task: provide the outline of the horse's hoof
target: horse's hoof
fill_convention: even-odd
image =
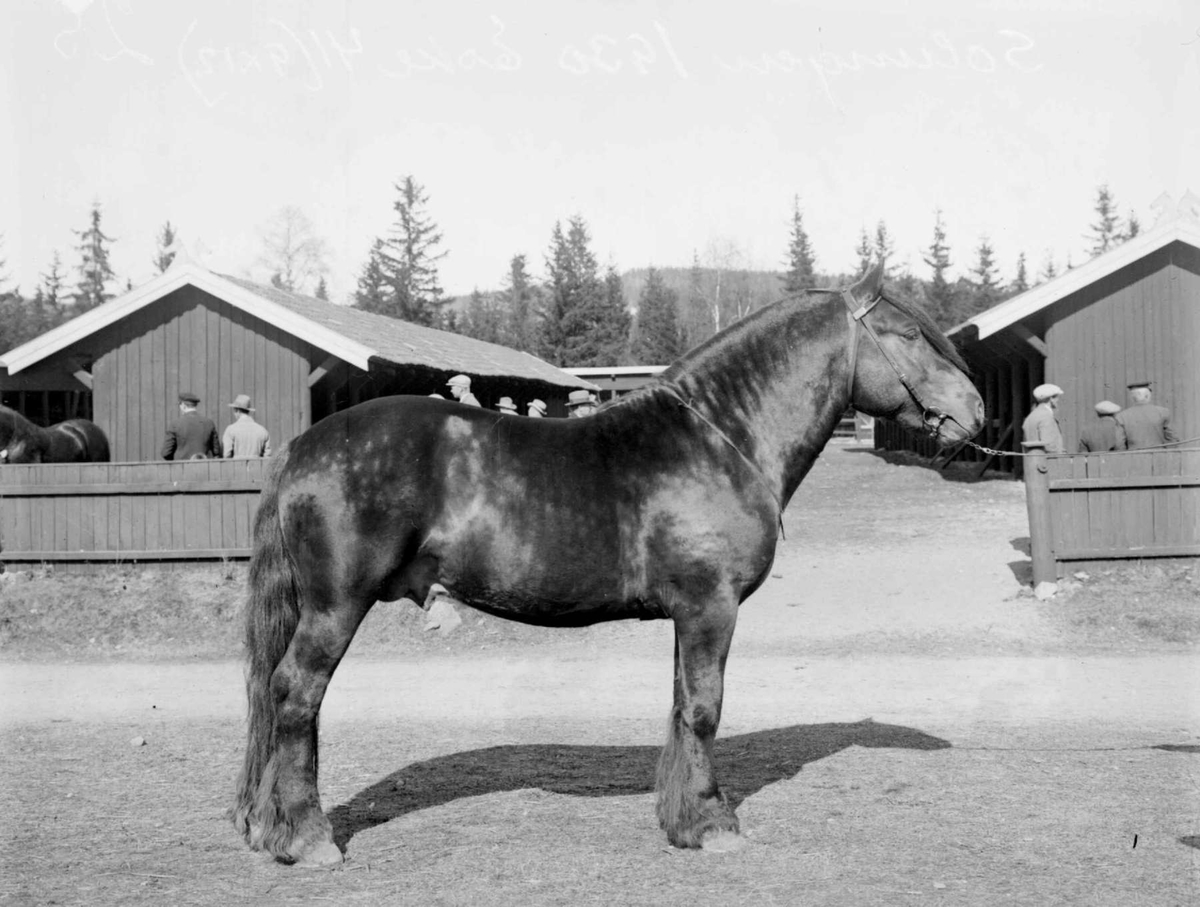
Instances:
[[[339,848],[332,841],[326,840],[315,845],[298,857],[293,864],[299,868],[321,870],[331,869],[342,864],[343,856]]]
[[[745,845],[745,839],[736,831],[725,829],[715,829],[704,834],[701,839],[701,850],[717,853],[726,853],[738,851]]]

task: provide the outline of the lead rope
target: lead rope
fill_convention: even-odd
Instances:
[[[673,385],[663,383],[659,385],[682,406],[693,414],[739,455],[744,462],[748,465],[767,491],[777,508],[777,520],[781,537],[786,540],[782,518],[783,506],[760,467],[746,455],[740,449],[729,436],[708,419],[687,400],[678,391]]]

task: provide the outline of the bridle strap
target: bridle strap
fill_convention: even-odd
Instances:
[[[922,399],[896,360],[883,344],[878,335],[865,318],[881,301],[888,301],[882,290],[865,303],[857,305],[853,296],[846,288],[814,288],[809,292],[827,294],[836,294],[841,298],[849,313],[851,320],[849,347],[849,358],[850,370],[848,379],[849,401],[853,406],[853,390],[859,341],[857,327],[861,325],[895,373],[908,394],[921,410],[924,423],[932,436],[936,437],[945,421],[952,421],[962,425],[949,414],[929,406]]]

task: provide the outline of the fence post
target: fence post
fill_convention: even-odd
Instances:
[[[1022,446],[1027,453],[1024,472],[1033,574],[1033,583],[1035,588],[1043,582],[1055,583],[1057,579],[1057,569],[1053,551],[1049,495],[1048,466],[1044,441],[1029,442],[1023,441]]]

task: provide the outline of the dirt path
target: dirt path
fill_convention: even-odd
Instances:
[[[1012,482],[958,483],[928,469],[891,465],[869,454],[834,448],[824,455],[792,505],[771,579],[744,605],[727,671],[725,710],[716,753],[726,791],[738,807],[747,846],[735,855],[684,853],[667,847],[654,821],[651,786],[671,689],[671,626],[659,621],[556,632],[470,620],[445,640],[397,620],[401,605],[379,606],[331,683],[322,714],[321,796],[350,859],[343,872],[308,876],[264,862],[235,838],[224,815],[242,751],[241,665],[231,660],[0,663],[0,904],[194,904],[328,902],[351,904],[797,904],[1029,904],[1184,904],[1200,889],[1200,802],[1195,781],[1200,748],[1200,655],[1100,656],[1076,652],[1021,584],[1027,565],[1022,487]]]
[[[727,675],[725,735],[790,723],[871,720],[916,725],[928,732],[982,745],[1035,738],[1047,743],[1147,745],[1200,741],[1200,656],[1179,655],[1148,658],[974,657],[970,658],[884,657],[862,659],[753,656],[731,660]],[[658,722],[669,710],[671,661],[618,655],[595,659],[525,657],[460,659],[426,658],[410,663],[359,660],[344,664],[331,684],[323,710],[323,728],[379,722],[444,722],[461,726],[541,724],[569,714],[593,722],[628,721]],[[245,710],[240,664],[177,665],[0,665],[0,729],[50,722],[135,727],[149,741],[178,724],[230,719]]]

